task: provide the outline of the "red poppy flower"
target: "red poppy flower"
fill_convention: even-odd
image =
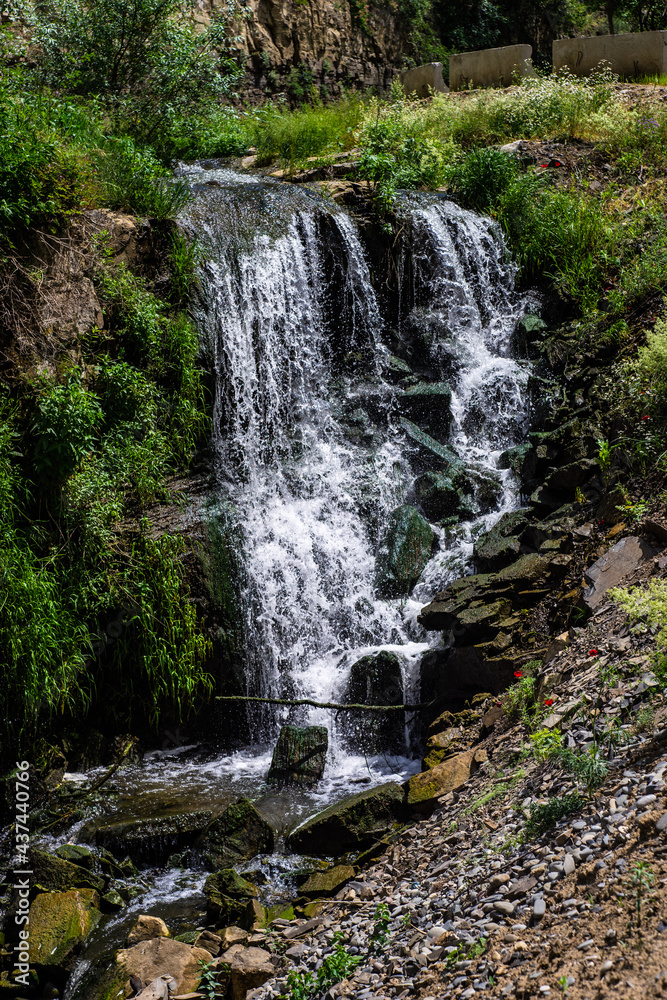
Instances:
[[[543,163],[542,162],[541,167],[546,168],[548,167],[548,165],[547,163]]]
[[[554,163],[554,167],[558,167],[562,166],[561,162],[557,160]]]
[[[642,421],[646,421],[646,420],[650,419],[650,417],[649,415],[645,415],[641,417]]]
[[[597,649],[590,649],[588,655],[591,656],[596,656],[599,654],[598,653]]]
[[[546,707],[550,707],[554,704],[554,700],[549,698],[547,698],[544,703]]]
[[[514,672],[514,676],[517,678],[521,678],[522,676],[522,671],[519,670]]]

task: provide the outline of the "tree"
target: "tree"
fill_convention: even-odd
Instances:
[[[195,22],[193,0],[53,0],[35,24],[35,40],[42,49],[42,75],[45,82],[72,93],[99,95],[115,116],[123,121],[129,131],[148,139],[169,120],[186,115],[206,103],[231,91],[239,77],[238,38],[232,30],[242,10],[236,0],[227,0],[213,15],[210,25],[205,28]]]

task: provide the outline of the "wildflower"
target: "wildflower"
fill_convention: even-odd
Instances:
[[[519,678],[523,677],[522,676],[522,671],[518,670],[514,672],[514,677]]]
[[[556,167],[557,168],[562,166],[562,164],[560,161],[556,160],[554,162],[554,167]]]
[[[546,707],[551,707],[554,703],[554,699],[548,698],[546,698],[544,703]]]
[[[598,653],[597,649],[590,649],[588,655],[591,656],[596,656],[599,654]]]
[[[649,420],[650,418],[650,416],[649,415],[645,415],[641,417],[642,421]]]

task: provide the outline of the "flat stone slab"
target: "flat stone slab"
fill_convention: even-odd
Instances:
[[[597,609],[609,589],[617,586],[637,570],[641,563],[653,556],[653,549],[639,536],[631,536],[620,540],[603,556],[585,571],[584,577],[589,586],[583,591],[583,601],[592,612]]]

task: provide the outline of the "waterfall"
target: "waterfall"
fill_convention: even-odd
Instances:
[[[242,532],[244,578],[240,604],[245,615],[246,692],[264,696],[336,701],[344,697],[350,666],[360,656],[386,648],[399,655],[405,696],[418,699],[416,667],[429,642],[414,620],[421,604],[456,574],[469,571],[473,535],[499,511],[472,520],[449,536],[440,530],[440,547],[409,600],[380,600],[375,593],[375,556],[389,512],[409,499],[412,482],[411,449],[396,410],[396,391],[382,379],[386,333],[364,250],[351,217],[313,194],[287,185],[239,181],[228,171],[212,170],[194,176],[198,198],[187,223],[206,246],[199,323],[213,357],[216,386],[213,441],[221,494],[231,506]],[[448,202],[427,199],[409,205],[413,293],[400,295],[413,303],[405,322],[429,327],[431,367],[445,373],[452,387],[450,443],[472,472],[493,474],[499,483],[501,511],[517,503],[511,475],[494,469],[498,452],[519,439],[526,425],[526,369],[509,357],[509,338],[524,305],[514,292],[514,269],[506,262],[503,241],[493,224]],[[288,719],[328,725],[335,769],[350,773],[364,760],[345,747],[337,727],[345,725],[322,710],[281,711],[250,714],[252,738],[272,740],[278,723]]]

